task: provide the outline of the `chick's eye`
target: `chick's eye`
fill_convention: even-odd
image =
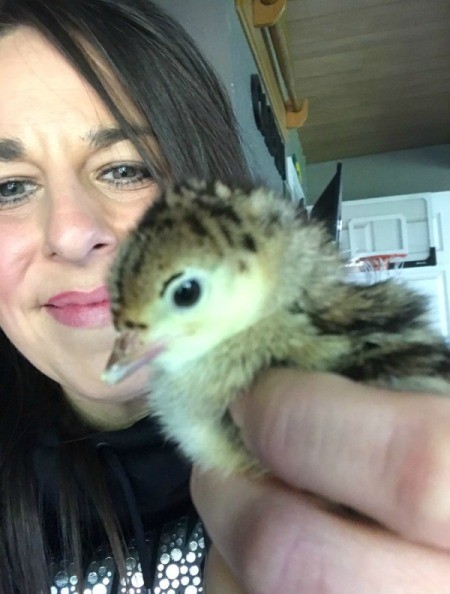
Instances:
[[[176,306],[181,307],[188,307],[192,306],[197,303],[200,298],[201,294],[201,287],[198,281],[194,280],[186,280],[177,288],[173,295],[173,300]]]

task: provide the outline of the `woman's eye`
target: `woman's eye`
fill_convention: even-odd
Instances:
[[[153,178],[147,168],[143,165],[135,165],[122,164],[105,169],[101,174],[101,179],[116,186],[127,186],[147,183],[147,182]]]
[[[26,180],[9,180],[5,182],[0,182],[0,207],[7,206],[20,201],[26,200],[36,189],[36,184]]]

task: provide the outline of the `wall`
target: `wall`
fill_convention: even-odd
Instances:
[[[450,145],[440,145],[347,159],[343,159],[343,199],[347,200],[376,197],[391,196],[424,192],[436,192],[450,190]],[[312,204],[320,194],[336,170],[336,161],[315,164],[307,165],[306,170],[306,175],[308,186],[308,203]]]
[[[250,75],[258,72],[235,8],[234,0],[155,0],[158,4],[175,18],[189,33],[212,65],[228,92],[239,124],[245,153],[255,177],[281,192],[283,187],[280,176],[266,147],[262,136],[256,127],[253,114],[250,95]]]

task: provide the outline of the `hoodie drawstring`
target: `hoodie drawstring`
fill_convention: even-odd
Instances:
[[[153,573],[152,569],[155,561],[155,550],[150,551],[146,540],[144,528],[137,503],[135,495],[128,476],[120,460],[108,443],[100,443],[96,445],[102,452],[106,461],[119,482],[122,488],[125,500],[129,511],[136,543],[145,588],[149,593],[153,586]]]

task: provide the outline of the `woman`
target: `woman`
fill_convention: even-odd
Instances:
[[[148,413],[144,375],[113,391],[99,380],[114,338],[104,280],[119,243],[167,181],[193,175],[239,182],[248,176],[230,108],[216,79],[182,30],[147,1],[15,2],[0,3],[0,79],[4,101],[0,101],[0,235],[5,257],[1,262],[2,398],[6,412],[1,421],[2,482],[0,592],[35,592],[49,590],[48,574],[55,587],[66,588],[90,575],[89,584],[117,589],[117,577],[100,574],[90,562],[103,556],[95,548],[108,543],[119,563],[126,555],[122,541],[134,550],[126,569],[130,587],[151,586],[167,578],[166,574],[156,575],[153,559],[162,555],[157,549],[163,538],[170,538],[169,520],[181,521],[184,542],[177,550],[203,544],[201,533],[190,543],[197,520],[189,499],[188,468],[160,438],[153,424],[146,420]],[[178,581],[195,586],[200,577],[190,573]],[[200,569],[202,558],[196,554],[191,573]],[[133,565],[140,556],[143,576]],[[75,564],[66,568],[67,558]]]
[[[248,177],[230,109],[217,81],[180,28],[147,0],[7,0],[0,4],[0,237],[1,417],[0,590],[2,594],[47,592],[133,592],[200,592],[205,543],[188,491],[189,469],[160,437],[148,414],[145,373],[112,388],[99,381],[114,338],[103,284],[119,243],[167,181],[191,175],[247,184]],[[273,470],[275,478],[263,481],[194,473],[192,487],[195,502],[213,541],[207,572],[208,594],[313,593],[445,592],[450,580],[448,515],[449,405],[445,400],[375,391],[332,376],[304,376],[293,372],[272,371],[231,411],[251,449]],[[341,503],[378,522],[342,514]]]

